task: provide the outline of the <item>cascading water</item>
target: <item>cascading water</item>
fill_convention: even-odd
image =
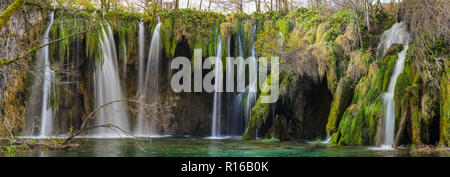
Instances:
[[[121,100],[124,98],[122,93],[119,76],[117,60],[117,56],[114,39],[111,28],[108,24],[106,28],[102,26],[102,34],[100,42],[101,58],[96,60],[96,69],[94,73],[95,101],[95,106],[99,107],[114,101]],[[95,121],[95,125],[102,125],[111,124],[117,126],[126,132],[130,132],[128,116],[126,109],[126,105],[122,102],[115,102],[104,107],[97,112]],[[113,137],[119,137],[126,136],[120,130],[108,128],[99,128],[94,130],[94,137],[108,138]]]
[[[284,40],[283,37],[282,33],[280,31],[279,34],[280,45],[283,45]]]
[[[146,69],[144,69],[145,63],[143,55],[144,46],[143,43],[145,42],[140,40],[144,40],[144,25],[140,22],[139,29],[139,41],[139,70],[138,93],[141,98],[140,99],[143,103],[148,104],[157,102],[158,98],[160,67],[160,29],[161,23],[159,22],[155,28],[152,38],[150,46],[149,54]],[[144,110],[141,105],[139,113],[136,128],[135,135],[140,136],[150,136],[158,134],[156,127],[157,122],[154,119],[146,117]],[[145,79],[142,77],[145,76]]]
[[[254,65],[250,67],[255,67],[253,78],[250,73],[250,84],[246,87],[244,92],[240,92],[236,97],[234,102],[233,113],[233,120],[231,123],[233,128],[231,132],[234,136],[235,134],[242,135],[245,131],[246,127],[248,126],[248,122],[250,118],[251,110],[256,102],[257,98],[257,78],[256,80],[258,70],[257,69],[258,66],[256,60],[256,50],[253,43],[252,56],[251,60],[255,61],[250,63]],[[243,45],[241,35],[242,33],[242,29],[244,22],[243,20],[240,31],[238,35],[239,55],[242,57],[244,57]],[[244,79],[245,73],[243,68],[238,68],[238,79]],[[253,41],[255,41],[256,25],[254,25],[253,30]],[[243,99],[246,95],[245,107],[243,103]]]
[[[234,105],[232,108],[232,115],[233,115],[231,123],[230,121],[231,127],[231,132],[230,130],[231,135],[239,135],[239,136],[243,134],[245,130],[245,123],[246,123],[244,115],[244,110],[243,99],[246,92],[245,91],[237,94],[234,101]],[[239,56],[237,57],[243,57],[244,59],[244,52],[242,40],[242,35],[243,25],[245,21],[244,19],[241,23],[241,25],[240,30],[238,34],[238,48]],[[245,75],[245,72],[243,66],[240,67],[242,68],[238,68],[237,77],[239,79],[243,79]]]
[[[54,77],[54,71],[52,71],[50,67],[49,54],[49,47],[48,45],[40,49],[40,56],[44,61],[44,65],[43,96],[42,101],[41,124],[41,129],[39,135],[41,137],[47,137],[51,135],[52,134],[53,116],[52,117],[53,111],[52,106],[48,104],[49,102],[49,98],[51,89],[51,85]],[[45,30],[43,39],[42,44],[47,44],[49,41],[49,33],[53,24],[54,20],[54,12],[51,12],[49,16],[49,24],[46,30]]]
[[[139,64],[138,73],[138,80],[137,93],[139,101],[143,103],[144,101],[143,94],[144,96],[144,86],[143,88],[144,82],[144,77],[145,65],[146,63],[144,59],[145,41],[145,27],[143,22],[142,20],[139,24],[138,39],[138,60]],[[139,121],[135,128],[135,134],[139,134],[142,132],[141,127],[139,124],[140,122],[143,118],[144,113],[143,112],[144,110],[142,104],[140,107],[139,105],[138,119]]]
[[[221,38],[220,34],[219,34],[217,39],[215,65],[215,75],[214,96],[213,108],[212,129],[212,137],[219,137],[221,132],[221,95],[222,93],[219,88],[222,88],[223,81],[221,76],[223,71],[222,66],[222,49]]]
[[[246,126],[247,128],[251,113],[251,110],[255,104],[257,100],[257,82],[258,64],[256,61],[256,53],[255,44],[254,42],[252,49],[251,54],[252,52],[252,56],[250,59],[254,61],[250,63],[254,65],[249,67],[254,67],[253,75],[249,73],[249,78],[250,82],[247,90],[246,104],[245,109],[245,128]],[[257,40],[256,39],[255,37],[256,31],[256,25],[254,25],[253,30],[253,41]],[[253,71],[250,68],[249,72]]]
[[[379,52],[379,55],[383,56],[387,49],[393,44],[403,44],[403,50],[398,54],[398,58],[396,62],[394,70],[390,78],[389,84],[386,92],[383,96],[383,101],[385,105],[386,110],[384,118],[384,138],[382,148],[390,149],[392,145],[394,140],[395,128],[395,107],[393,98],[394,96],[394,90],[397,79],[399,75],[403,72],[405,59],[408,46],[410,40],[410,36],[406,29],[405,25],[401,22],[396,24],[395,24],[388,30],[383,33],[380,44],[378,48]]]

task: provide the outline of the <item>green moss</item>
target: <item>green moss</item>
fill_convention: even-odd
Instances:
[[[410,95],[405,102],[409,102],[410,106],[411,118],[410,116],[411,124],[411,143],[415,145],[420,145],[421,143],[421,123],[420,104],[420,99],[419,95],[420,89],[415,83],[413,86],[408,86],[407,91]]]
[[[256,132],[259,127],[261,127],[265,120],[268,116],[270,111],[270,104],[262,103],[260,98],[259,97],[254,107],[252,108],[248,126],[247,129],[242,138],[243,140],[247,140],[256,138]],[[264,87],[266,87],[270,86],[270,77],[267,77]],[[261,92],[261,95],[269,95],[270,93],[265,92]]]
[[[281,141],[277,138],[266,138],[262,140],[257,140],[257,142],[270,143],[277,143]]]
[[[342,116],[342,120],[340,122],[338,133],[341,135],[338,143],[336,144],[343,145],[367,145],[368,143],[366,138],[365,137],[367,132],[365,132],[363,127],[368,127],[366,119],[364,115],[363,106],[354,104],[350,106],[349,106]]]
[[[384,61],[387,65],[386,66],[386,72],[384,74],[383,91],[387,91],[386,90],[390,81],[390,78],[395,67],[396,59],[397,61],[398,55],[396,54],[392,55],[390,55],[386,56]]]
[[[382,102],[383,84],[390,78],[385,76],[388,69],[386,62],[384,61],[375,63],[371,63],[366,76],[363,76],[358,82],[355,89],[348,94],[353,94],[351,101],[351,104],[347,109],[343,102],[340,89],[343,88],[345,80],[341,80],[342,86],[339,84],[335,97],[333,101],[327,126],[327,132],[332,135],[331,143],[342,145],[372,145],[376,144],[376,140],[378,123],[381,118],[383,118],[384,106]],[[361,56],[359,60],[368,60],[362,63],[368,65],[371,59],[367,56]],[[338,109],[337,103],[341,104]],[[385,60],[396,60],[391,58]],[[349,78],[347,76],[342,79]]]
[[[401,102],[402,98],[406,91],[406,89],[411,83],[411,82],[408,75],[405,73],[401,73],[397,79],[394,91],[394,95],[395,115],[395,120],[396,124],[395,128],[395,132],[397,132],[399,123],[401,120],[402,111],[402,107]]]
[[[284,36],[288,36],[289,33],[293,30],[293,26],[292,23],[289,18],[283,18],[279,20],[276,23],[276,25],[279,30],[282,34]]]
[[[8,22],[10,17],[20,8],[25,4],[26,0],[15,0],[12,4],[7,7],[9,8],[6,8],[0,17],[0,30],[2,30],[3,26]]]
[[[242,138],[244,140],[255,139],[256,137],[256,130],[260,128],[266,122],[270,112],[271,104],[265,103],[261,103],[261,96],[266,96],[271,94],[271,90],[269,89],[271,82],[271,78],[269,74],[263,86],[263,88],[257,101],[254,107],[252,108],[248,126],[247,129]],[[289,72],[290,73],[281,73],[282,80],[281,80],[280,84],[280,88],[282,88],[290,84],[291,78],[292,80],[293,73]],[[281,94],[286,90],[280,89],[279,91],[281,96]]]
[[[135,42],[137,31],[137,25],[139,25],[135,22],[131,22],[123,20],[124,21],[121,21],[119,26],[116,30],[118,34],[118,42],[119,46],[118,50],[119,54],[119,58],[123,60],[124,63],[126,63],[128,58],[129,58],[131,53],[135,47]]]
[[[339,124],[341,118],[352,97],[354,87],[352,78],[346,76],[339,81],[335,96],[332,102],[329,116],[326,128],[328,134],[332,134],[337,131]]]
[[[450,97],[450,63],[447,62],[445,66],[445,71],[442,77],[441,82],[441,89],[440,110],[440,140],[439,144],[442,146],[449,146],[450,144],[450,100],[449,95]]]

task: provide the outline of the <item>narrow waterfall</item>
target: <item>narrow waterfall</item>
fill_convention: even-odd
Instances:
[[[220,34],[219,34],[217,39],[215,63],[214,67],[215,69],[215,75],[214,96],[213,108],[212,127],[212,137],[219,137],[221,133],[221,97],[222,91],[221,93],[220,88],[222,88],[223,82],[222,71],[223,73],[222,64],[222,49],[221,38]]]
[[[230,123],[230,134],[232,135],[236,135],[241,136],[244,132],[246,128],[245,125],[246,123],[244,115],[244,106],[243,99],[245,95],[246,92],[244,90],[243,92],[238,90],[238,93],[234,99],[234,104],[232,108],[232,116],[233,116]],[[238,57],[241,57],[245,59],[242,39],[242,35],[243,25],[245,21],[244,19],[241,23],[241,25],[240,30],[238,34]],[[236,82],[240,82],[239,78],[240,79],[245,79],[245,66],[241,66],[241,67],[237,69],[237,77],[235,77],[239,80]]]
[[[275,113],[276,107],[276,103],[272,103],[271,105],[272,111],[272,139],[275,139],[275,119],[276,115]]]
[[[283,45],[284,41],[283,36],[281,32],[279,32],[279,40],[281,47]]]
[[[258,68],[258,64],[256,60],[256,53],[255,44],[256,36],[255,38],[256,32],[256,25],[254,25],[253,30],[253,44],[251,54],[253,55],[249,59],[254,61],[249,63],[254,65],[253,66],[249,66],[249,85],[246,90],[247,90],[247,97],[245,109],[245,127],[247,127],[251,114],[251,110],[256,103],[257,99],[257,84]],[[252,74],[251,71],[252,73],[251,67],[255,68],[254,69]]]
[[[144,78],[145,65],[146,63],[144,58],[145,42],[145,27],[143,21],[141,21],[140,23],[139,21],[138,41],[138,67],[139,65],[138,72],[138,81],[137,92],[138,100],[143,103],[144,101],[143,94],[144,96],[144,82],[145,76]],[[144,112],[144,108],[141,104],[141,106],[139,106],[138,119],[139,120],[136,126],[135,127],[135,134],[140,134],[142,131],[141,125],[139,125],[139,124],[143,118],[144,115],[143,110]]]
[[[95,102],[95,106],[99,107],[114,101],[124,99],[121,88],[118,69],[117,56],[114,39],[111,28],[108,24],[106,27],[102,27],[102,34],[100,42],[101,58],[96,60],[96,69],[94,73]],[[99,125],[112,124],[119,127],[126,132],[130,132],[128,116],[126,109],[126,104],[122,102],[117,102],[106,106],[102,109],[100,109],[96,115],[95,125]],[[94,130],[94,137],[108,138],[111,137],[119,137],[124,136],[123,132],[116,129],[104,128],[99,128]]]
[[[251,110],[255,104],[257,100],[257,81],[258,65],[256,61],[256,51],[254,41],[252,46],[251,56],[250,60],[254,61],[249,63],[254,65],[250,66],[249,64],[249,70],[252,66],[254,69],[252,74],[250,69],[249,72],[249,85],[246,87],[244,92],[240,92],[236,97],[234,102],[233,113],[233,119],[232,124],[233,128],[231,134],[237,134],[242,135],[247,127],[250,118]],[[242,32],[242,28],[244,21],[242,21],[241,28],[239,34],[238,33],[239,55],[242,57],[244,57],[243,45],[241,36]],[[238,74],[237,78],[242,80],[245,76],[245,68],[238,68]],[[254,25],[253,30],[253,41],[257,40],[256,39],[256,25]],[[245,106],[243,101],[245,95]]]
[[[44,69],[43,92],[42,104],[41,121],[41,127],[39,135],[41,137],[47,137],[52,134],[53,126],[53,111],[52,107],[49,103],[49,99],[51,91],[51,86],[54,76],[54,71],[50,68],[49,53],[49,47],[48,45],[40,49],[40,57],[42,61],[43,59]],[[49,42],[49,33],[53,24],[54,20],[54,12],[51,12],[49,16],[49,24],[44,33],[42,44],[45,44]]]
[[[383,142],[382,147],[387,148],[391,148],[394,140],[395,132],[395,107],[393,98],[394,96],[394,90],[397,79],[399,75],[403,72],[405,59],[408,46],[410,40],[410,36],[406,29],[405,25],[401,22],[394,25],[388,30],[383,33],[380,44],[378,48],[379,52],[378,54],[382,57],[388,48],[393,44],[403,44],[404,46],[403,50],[398,54],[398,58],[396,62],[395,67],[389,82],[388,86],[387,91],[383,96],[383,101],[385,105],[386,110],[384,118],[384,138]]]
[[[141,82],[138,86],[138,91],[143,103],[148,104],[154,103],[158,101],[159,84],[160,66],[160,52],[161,48],[160,43],[161,43],[160,34],[160,29],[161,23],[159,22],[155,28],[151,41],[147,64],[144,75],[143,71],[144,71],[143,67],[145,62],[143,57],[140,53],[139,63],[139,78],[140,78],[139,82]],[[141,108],[136,127],[135,135],[140,136],[149,136],[156,135],[158,132],[156,126],[158,122],[151,117],[147,117],[145,111]],[[144,27],[142,23],[142,26],[140,24],[140,29],[142,28],[142,33],[138,34],[143,36]],[[144,51],[144,45],[139,44],[141,47],[139,53]],[[142,78],[143,75],[146,78]]]
[[[236,135],[241,136],[244,132],[246,127],[243,126],[245,126],[245,122],[243,112],[244,112],[243,108],[244,108],[242,100],[244,95],[244,92],[241,93],[239,93],[236,97],[233,106],[232,116],[233,116],[231,121],[230,123],[232,127],[231,130],[230,134],[232,135]]]

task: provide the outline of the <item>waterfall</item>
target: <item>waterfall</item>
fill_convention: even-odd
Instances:
[[[147,64],[145,70],[145,74],[143,73],[145,64],[143,56],[144,44],[143,46],[144,41],[139,41],[140,48],[139,49],[139,73],[138,90],[140,99],[143,103],[148,104],[154,103],[158,101],[158,97],[160,68],[160,52],[161,48],[160,45],[161,41],[160,36],[160,29],[161,23],[159,22],[155,28],[151,41]],[[157,122],[153,118],[144,116],[146,115],[141,105],[140,111],[138,117],[135,134],[138,136],[150,136],[154,135],[158,133],[156,126]],[[140,40],[144,40],[144,28],[143,24],[139,24],[140,28],[139,36]]]
[[[246,123],[244,115],[244,108],[243,99],[246,92],[242,92],[238,93],[234,100],[234,105],[232,109],[232,115],[233,117],[231,122],[230,123],[232,128],[230,133],[233,135],[239,135],[239,136],[243,134],[246,128],[246,126],[245,128]],[[243,57],[245,59],[243,46],[242,39],[242,35],[243,25],[245,21],[244,19],[241,23],[240,30],[238,34],[238,55],[239,57]],[[245,66],[239,66],[241,67],[237,69],[237,78],[242,80],[245,76]]]
[[[251,110],[256,102],[257,100],[257,71],[258,65],[256,61],[256,54],[255,43],[253,46],[251,53],[252,58],[254,66],[250,66],[255,68],[254,73],[254,77],[249,76],[250,82],[248,86],[246,87],[244,92],[241,92],[236,96],[232,113],[234,117],[233,118],[231,123],[233,127],[231,133],[236,134],[242,135],[247,127],[250,118]],[[238,35],[239,54],[242,58],[244,54],[242,40],[241,36],[242,32],[242,27],[244,22],[243,20],[240,31]],[[244,78],[245,74],[244,69],[240,68],[242,69],[238,69],[238,74],[237,78]],[[255,37],[256,33],[256,25],[254,25],[253,30],[253,42],[257,38]],[[243,99],[246,95],[245,106],[243,103]]]
[[[252,55],[250,59],[255,61],[254,62],[250,62],[254,65],[249,67],[254,67],[255,69],[252,78],[252,74],[250,74],[249,75],[249,81],[250,81],[247,91],[247,97],[245,109],[245,127],[248,127],[248,123],[251,115],[251,110],[256,103],[257,99],[257,82],[258,64],[256,60],[256,52],[255,45],[256,25],[254,25],[253,30],[253,45],[251,53]],[[252,71],[250,70],[249,70],[249,74]]]
[[[276,107],[276,103],[272,103],[271,105],[272,111],[272,139],[275,139],[275,119],[276,115],[275,113]]]
[[[223,71],[222,68],[222,49],[221,38],[220,34],[219,34],[217,39],[215,65],[215,75],[214,96],[213,108],[212,129],[212,137],[219,137],[221,132],[221,94],[222,94],[219,88],[222,88],[222,84],[223,84],[221,75]]]
[[[49,95],[51,90],[51,86],[54,76],[54,71],[52,71],[50,67],[49,54],[49,47],[48,45],[40,49],[40,58],[44,60],[44,70],[43,91],[41,119],[41,127],[39,135],[41,137],[47,137],[51,135],[52,134],[53,126],[53,118],[52,113],[53,115],[52,107],[49,103]],[[49,24],[44,33],[42,44],[46,44],[49,43],[49,33],[53,24],[54,20],[54,12],[51,12],[49,16]]]
[[[283,36],[281,32],[279,32],[279,36],[278,34],[279,38],[281,47],[282,46],[284,41],[283,40]]]
[[[394,140],[395,132],[395,107],[393,98],[394,96],[394,90],[397,79],[399,75],[403,72],[405,59],[408,46],[410,40],[410,36],[407,31],[405,26],[402,22],[394,25],[388,30],[383,33],[380,44],[378,48],[379,52],[379,55],[383,56],[387,49],[393,44],[403,44],[404,46],[403,50],[398,54],[398,58],[396,62],[394,70],[390,78],[387,90],[383,96],[383,102],[385,106],[386,110],[384,117],[384,138],[383,142],[382,147],[387,148],[391,148]]]
[[[138,83],[137,90],[138,100],[143,103],[144,101],[143,97],[144,93],[144,86],[143,88],[144,82],[144,75],[145,65],[146,63],[144,59],[145,41],[145,27],[143,22],[142,20],[139,24],[138,39],[138,67],[139,65],[138,72]],[[135,134],[140,134],[142,131],[141,125],[139,125],[139,124],[143,118],[144,113],[143,112],[144,110],[142,104],[140,107],[139,105],[138,120],[139,120],[136,126],[135,130]]]
[[[231,130],[231,135],[237,135],[241,136],[244,133],[245,129],[245,122],[243,112],[243,105],[242,101],[244,94],[244,92],[241,92],[243,93],[239,93],[236,97],[233,106],[232,116],[233,116],[231,121],[230,123],[232,127]]]
[[[117,56],[114,39],[111,28],[108,24],[106,29],[102,26],[102,34],[100,42],[101,58],[96,60],[96,68],[94,74],[95,102],[95,106],[99,107],[113,101],[124,99],[121,88],[118,69]],[[97,112],[95,120],[95,125],[99,125],[112,124],[127,132],[130,130],[129,126],[128,115],[126,109],[126,104],[122,102],[117,102],[106,106]],[[118,137],[125,136],[122,132],[116,129],[106,128],[99,128],[94,130],[94,136],[103,138]]]

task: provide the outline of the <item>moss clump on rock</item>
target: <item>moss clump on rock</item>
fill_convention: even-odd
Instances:
[[[258,129],[266,122],[269,116],[270,108],[271,108],[271,104],[261,102],[261,96],[267,96],[271,94],[270,86],[271,82],[271,76],[269,75],[264,83],[262,91],[255,105],[251,111],[251,115],[249,121],[249,123],[247,129],[242,138],[244,140],[246,140],[255,139],[257,130]],[[286,85],[289,85],[291,78],[292,80],[293,73],[289,72],[291,73],[280,73],[280,74],[282,78],[280,85],[281,88],[286,87]],[[279,91],[281,95],[285,89],[280,89]]]

